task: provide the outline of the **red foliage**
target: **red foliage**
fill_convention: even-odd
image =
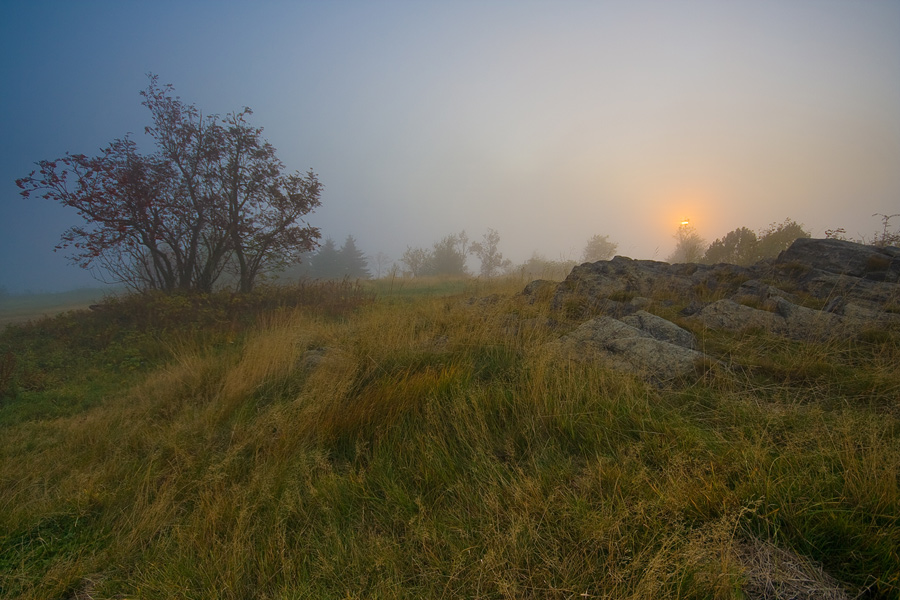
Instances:
[[[144,128],[157,147],[151,155],[139,155],[136,143],[128,137],[115,140],[96,157],[75,154],[37,163],[38,169],[16,182],[24,198],[34,194],[75,209],[84,222],[64,232],[56,249],[73,248],[72,261],[87,269],[98,265],[114,279],[139,289],[211,291],[223,273],[232,273],[239,291],[251,291],[259,273],[278,268],[317,246],[320,231],[302,219],[320,205],[321,186],[314,172],[286,174],[274,148],[262,138],[262,129],[248,125],[249,107],[221,118],[217,115],[202,116],[199,110],[174,96],[172,85],[159,86],[157,77],[150,74],[150,85],[142,93],[144,105],[150,110],[153,124]]]

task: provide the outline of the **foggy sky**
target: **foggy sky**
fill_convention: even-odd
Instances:
[[[151,71],[206,113],[224,114],[248,106],[289,171],[313,169],[325,186],[322,205],[309,221],[339,243],[350,233],[367,255],[383,252],[396,261],[407,246],[424,246],[463,229],[476,241],[490,227],[500,232],[503,255],[521,263],[536,250],[550,259],[577,258],[592,234],[608,234],[623,256],[663,259],[672,251],[677,223],[686,216],[708,242],[742,225],[757,230],[790,216],[821,237],[826,229],[844,227],[850,236],[871,236],[881,223],[872,213],[900,213],[900,3],[883,1],[587,2],[151,2],[5,2],[0,8],[0,284],[10,292],[68,289],[96,282],[52,249],[76,215],[38,198],[22,200],[13,180],[28,174],[36,161],[74,153],[94,155],[109,142],[131,131],[140,144],[150,116],[138,97]]]

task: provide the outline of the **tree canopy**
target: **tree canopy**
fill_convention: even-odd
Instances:
[[[759,241],[757,247],[757,252],[759,259],[766,258],[775,257],[781,252],[785,250],[798,238],[808,238],[812,235],[801,225],[787,217],[783,223],[773,223],[767,228],[759,232]]]
[[[703,262],[711,264],[720,263],[727,263],[739,265],[749,265],[755,263],[758,259],[758,239],[756,233],[744,227],[729,232],[723,237],[714,241],[707,249],[703,258]]]
[[[481,263],[480,272],[481,276],[487,278],[491,278],[498,274],[502,270],[510,268],[512,263],[509,259],[504,259],[503,255],[499,250],[500,235],[496,230],[489,228],[487,232],[483,235],[482,241],[471,244],[469,251],[477,257]]]
[[[468,235],[463,231],[458,234],[450,234],[433,244],[429,263],[427,267],[427,274],[438,276],[458,276],[467,275],[466,260],[468,252]]]
[[[439,276],[462,276],[467,275],[466,260],[469,249],[468,237],[464,230],[457,234],[450,234],[435,242],[430,250],[418,247],[408,247],[401,257],[400,261],[405,264],[410,274],[415,277],[426,275]]]
[[[584,262],[594,262],[611,259],[615,254],[618,247],[617,243],[610,241],[608,235],[600,235],[598,234],[591,237],[586,244],[582,254],[582,258]]]
[[[710,264],[719,263],[728,263],[740,265],[750,265],[762,259],[775,257],[781,252],[786,249],[797,239],[803,237],[810,238],[810,234],[803,226],[788,218],[780,224],[774,223],[767,228],[756,233],[745,227],[738,228],[730,232],[723,237],[714,241],[706,250],[702,262]]]
[[[667,258],[667,262],[672,263],[686,263],[697,262],[703,257],[706,246],[706,243],[693,226],[686,222],[680,225],[674,236],[676,240],[676,247],[672,254]]]
[[[406,266],[409,274],[414,277],[418,277],[424,275],[428,266],[430,257],[429,253],[426,249],[419,247],[412,247],[408,246],[399,260]]]
[[[37,163],[39,169],[16,181],[24,198],[34,195],[74,208],[84,222],[63,233],[58,249],[72,249],[71,260],[84,268],[100,267],[104,279],[141,289],[212,291],[225,273],[239,291],[250,292],[261,273],[278,270],[316,247],[320,230],[307,224],[303,218],[319,206],[322,186],[314,172],[287,174],[273,147],[262,138],[262,129],[249,125],[250,108],[226,115],[203,115],[199,109],[175,96],[172,85],[160,86],[156,75],[150,75],[149,87],[140,93],[153,121],[144,131],[154,141],[155,151],[146,155],[139,153],[136,142],[127,136],[113,141],[94,158],[79,153]]]

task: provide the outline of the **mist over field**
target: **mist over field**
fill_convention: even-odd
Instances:
[[[6,0],[0,11],[0,598],[346,598],[897,599],[900,587],[900,3],[863,0],[610,1],[300,2],[45,2]]]
[[[143,131],[150,118],[139,97],[150,71],[205,113],[223,115],[247,107],[289,171],[313,169],[324,186],[321,205],[307,220],[339,246],[351,235],[372,266],[386,272],[410,248],[429,248],[444,237],[464,231],[473,243],[493,228],[499,235],[499,251],[516,266],[538,254],[549,261],[579,260],[591,236],[607,235],[622,256],[663,260],[673,255],[679,223],[686,218],[707,244],[742,226],[757,232],[790,217],[816,238],[841,227],[851,239],[871,239],[882,228],[879,216],[900,212],[900,7],[896,3],[780,2],[642,2],[612,3],[358,3],[290,3],[143,5],[97,2],[66,5],[14,2],[4,4],[0,39],[0,286],[8,292],[59,291],[98,284],[87,272],[68,264],[64,252],[52,252],[63,232],[80,221],[76,213],[35,197],[22,199],[14,181],[29,174],[37,161],[75,153],[95,155],[100,148],[130,132],[143,150],[151,146]],[[467,268],[477,275],[479,262],[470,256]]]

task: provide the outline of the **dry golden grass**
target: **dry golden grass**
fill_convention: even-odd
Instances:
[[[232,344],[211,347],[186,337],[167,364],[78,414],[0,424],[0,596],[14,598],[422,598],[750,598],[761,576],[780,577],[765,561],[749,561],[746,548],[777,548],[806,565],[817,564],[844,586],[879,598],[897,595],[900,467],[896,347],[833,342],[805,349],[764,336],[704,337],[705,346],[733,365],[678,387],[659,389],[601,366],[562,362],[542,346],[559,334],[547,326],[548,302],[531,303],[510,293],[518,284],[493,289],[479,282],[477,294],[492,299],[469,302],[471,294],[394,298],[338,320],[304,309],[277,311]]]

